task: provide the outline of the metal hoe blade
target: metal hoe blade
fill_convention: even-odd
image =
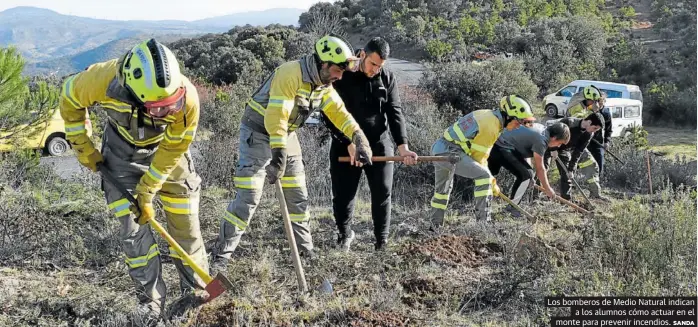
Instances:
[[[206,285],[205,290],[209,295],[209,296],[204,303],[208,302],[214,299],[233,287],[232,283],[222,274],[218,273],[212,281]]]
[[[161,224],[154,219],[147,221],[168,243],[180,256],[182,261],[189,265],[194,271],[206,284],[205,289],[210,295],[205,302],[211,301],[229,289],[232,289],[233,285],[225,276],[220,273],[214,279],[196,263],[180,245],[167,232]],[[99,165],[98,169],[102,176],[123,194],[133,206],[138,206],[137,201],[124,186],[115,179],[107,170],[103,165]]]

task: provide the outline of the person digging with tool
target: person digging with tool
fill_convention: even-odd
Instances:
[[[234,179],[236,190],[236,197],[229,205],[222,219],[212,267],[213,271],[224,271],[261,198],[264,178],[272,185],[280,178],[293,227],[294,236],[302,256],[314,258],[312,237],[309,228],[308,197],[300,146],[295,130],[302,126],[308,117],[316,110],[323,112],[338,129],[356,145],[355,159],[363,164],[371,164],[372,152],[366,137],[330,83],[341,79],[344,72],[357,70],[359,61],[348,44],[340,38],[328,35],[321,38],[315,43],[315,51],[298,60],[285,63],[275,69],[248,101],[241,121],[239,157]]]
[[[62,86],[60,98],[60,113],[65,122],[66,135],[80,163],[96,173],[101,168],[110,171],[123,186],[134,194],[138,203],[138,207],[131,207],[126,197],[113,185],[102,180],[102,189],[109,207],[121,223],[120,236],[129,274],[136,286],[139,303],[136,312],[139,317],[146,317],[151,322],[158,321],[165,303],[166,286],[161,275],[160,251],[150,227],[146,223],[156,215],[152,203],[157,193],[164,208],[169,233],[204,270],[208,270],[205,250],[200,230],[198,212],[201,179],[195,170],[189,147],[194,138],[199,121],[199,102],[197,90],[185,76],[180,73],[178,60],[168,48],[152,38],[135,46],[122,57],[91,65],[84,71],[68,76]],[[184,295],[177,304],[182,305],[199,301],[202,296],[192,292],[204,288],[205,284],[190,267],[183,264],[175,250],[169,251],[180,277],[180,289]],[[85,121],[88,116],[87,108],[94,105],[106,111],[107,121],[104,132],[101,152],[96,149],[85,130]]]
[[[499,137],[493,147],[488,162],[488,166],[493,175],[497,175],[503,167],[516,176],[511,192],[511,201],[518,205],[523,197],[533,178],[533,169],[526,159],[533,158],[536,167],[535,172],[543,187],[547,196],[551,199],[555,199],[555,193],[547,180],[547,172],[543,161],[545,153],[548,148],[554,148],[567,143],[570,138],[570,132],[568,126],[558,122],[547,128],[541,124],[535,123],[529,126],[503,132]],[[515,217],[522,216],[513,206],[509,205],[505,209]]]
[[[587,147],[589,151],[594,158],[599,168],[599,176],[603,175],[603,171],[605,160],[605,153],[611,143],[612,127],[612,115],[609,108],[605,107],[605,101],[607,97],[606,93],[602,91],[601,96],[598,102],[599,110],[598,112],[604,117],[604,128],[601,130],[593,134],[592,140]]]
[[[377,37],[370,40],[363,49],[356,51],[360,61],[358,72],[345,71],[341,80],[335,81],[333,86],[344,102],[348,111],[352,115],[366,135],[373,154],[379,156],[394,156],[394,145],[390,138],[392,136],[406,165],[416,164],[417,154],[409,149],[406,135],[405,120],[401,107],[398,86],[395,75],[383,66],[388,58],[390,51],[389,44],[384,39]],[[338,232],[337,246],[345,251],[349,250],[355,234],[350,225],[353,213],[354,202],[361,178],[362,171],[365,171],[370,191],[376,250],[384,250],[387,244],[391,214],[391,199],[394,162],[374,162],[369,166],[364,166],[361,162],[353,160],[355,145],[336,128],[331,124],[324,124],[332,131],[333,139],[330,150],[330,171],[332,183],[333,203],[333,210]],[[339,157],[350,156],[352,163],[339,162]]]
[[[535,119],[529,104],[525,99],[517,95],[509,95],[501,98],[498,109],[492,109],[476,110],[462,117],[450,127],[445,130],[443,135],[432,146],[431,155],[447,153],[455,154],[461,157],[455,165],[451,164],[438,162],[434,163],[435,175],[435,190],[431,202],[431,211],[430,216],[432,229],[436,229],[443,224],[445,213],[452,188],[454,175],[474,179],[475,216],[478,221],[491,221],[491,203],[493,195],[497,196],[500,191],[487,164],[491,149],[503,130],[517,130],[519,126],[532,123]]]
[[[556,149],[547,149],[545,156],[545,167],[548,168],[552,157],[552,151],[556,151],[560,162],[556,160],[556,164],[560,175],[560,196],[564,199],[571,200],[571,191],[572,179],[577,176],[577,167],[580,168],[578,172],[588,184],[590,191],[591,197],[599,200],[608,201],[600,192],[598,165],[587,148],[594,134],[604,128],[604,121],[603,116],[599,113],[593,113],[582,119],[571,117],[561,119],[560,123],[564,124],[569,127],[570,135],[570,141]]]

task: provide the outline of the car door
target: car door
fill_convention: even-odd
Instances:
[[[558,108],[558,114],[564,115],[568,103],[571,98],[576,92],[577,86],[573,85],[569,85],[559,91],[552,97],[548,101],[553,104]]]

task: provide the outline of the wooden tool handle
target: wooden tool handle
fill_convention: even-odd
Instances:
[[[590,212],[578,206],[570,201],[563,198],[556,194],[555,196],[556,200],[573,208],[583,213],[587,214]],[[546,191],[542,188],[542,187],[538,185],[534,185],[539,191],[544,192]]]
[[[305,278],[304,271],[300,261],[300,257],[298,251],[287,206],[280,179],[276,181],[275,185],[277,196],[279,202],[284,224],[284,230],[286,234],[292,254],[293,263],[298,281],[298,283],[302,293],[307,293],[308,291],[307,283]]]
[[[198,265],[194,261],[166,231],[162,225],[153,218],[148,221],[151,225],[168,243],[178,254],[182,260],[189,265],[206,284],[208,284],[214,279]],[[132,205],[138,207],[137,201],[129,191],[111,175],[105,167],[102,164],[98,165],[98,170],[106,180],[121,192]]]
[[[153,228],[160,234],[177,253],[181,260],[190,266],[204,282],[205,284],[209,284],[213,279],[210,275],[203,270],[187,253],[166,231],[162,225],[154,219],[147,220]]]
[[[499,197],[513,207],[518,211],[527,217],[529,221],[535,223],[537,220],[534,216],[529,213],[515,203],[505,195],[501,193],[499,193]]]
[[[447,162],[451,161],[455,158],[448,156],[419,156],[417,160],[419,162],[441,162],[439,161]],[[405,157],[399,156],[375,156],[370,159],[374,162],[399,162],[403,161]],[[339,157],[339,162],[350,162],[350,157],[346,156],[344,157]]]

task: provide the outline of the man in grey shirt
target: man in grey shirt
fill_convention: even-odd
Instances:
[[[491,152],[488,162],[489,169],[493,176],[497,175],[502,167],[513,173],[516,177],[510,196],[514,203],[519,204],[533,177],[533,169],[526,159],[534,158],[537,176],[548,197],[554,200],[555,194],[547,179],[547,173],[543,159],[548,148],[556,148],[568,142],[570,138],[570,132],[567,125],[560,123],[554,124],[546,128],[544,125],[535,123],[530,127],[523,127],[510,131],[505,131],[500,135]],[[508,206],[506,210],[519,217],[519,212]]]

